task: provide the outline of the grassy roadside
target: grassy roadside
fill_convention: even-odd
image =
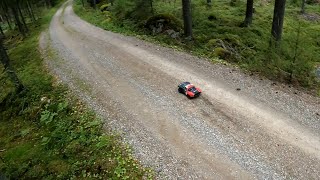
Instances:
[[[49,10],[45,10],[41,13],[42,17],[37,24],[30,26],[30,33],[26,39],[23,39],[18,35],[13,32],[8,32],[6,43],[11,62],[23,84],[26,86],[27,90],[19,94],[15,94],[13,90],[13,86],[7,79],[6,75],[0,67],[0,160],[0,178],[3,173],[8,179],[67,179],[71,178],[80,179],[96,178],[105,179],[133,179],[152,178],[152,174],[151,170],[144,168],[132,157],[129,147],[121,142],[121,138],[111,133],[105,133],[103,129],[101,120],[83,104],[69,93],[65,87],[57,83],[55,79],[47,71],[44,65],[38,49],[38,38],[41,32],[47,28],[51,19],[58,7]]]
[[[215,62],[230,63],[252,73],[261,75],[274,80],[292,84],[297,87],[306,87],[313,92],[317,89],[320,96],[320,83],[315,77],[314,68],[320,65],[320,55],[314,52],[320,51],[319,41],[320,19],[320,11],[316,5],[306,5],[307,13],[304,17],[299,12],[299,5],[289,2],[287,4],[283,38],[281,48],[269,47],[273,7],[273,2],[255,2],[255,11],[253,23],[250,27],[239,27],[244,18],[245,10],[245,0],[235,1],[236,5],[230,5],[230,1],[214,1],[212,7],[208,7],[204,1],[198,0],[192,1],[194,42],[190,42],[186,41],[182,38],[171,38],[165,31],[161,33],[155,34],[145,27],[148,17],[143,20],[137,20],[134,16],[130,16],[132,5],[120,1],[107,11],[101,12],[98,8],[95,12],[87,3],[83,8],[80,0],[76,0],[74,4],[75,13],[85,20],[95,25],[104,29],[136,37],[169,47],[189,52],[198,56],[207,58]],[[181,1],[153,1],[153,6],[155,14],[159,14],[172,15],[179,20],[181,20]],[[317,17],[319,13],[319,20],[309,20],[306,16],[313,16]],[[107,4],[105,0],[96,6],[101,7]],[[125,18],[121,16],[129,16]]]
[[[96,10],[92,9],[87,2],[83,8],[80,0],[75,0],[73,4],[73,8],[75,13],[82,19],[94,25],[103,29],[118,33],[120,33],[125,35],[132,36],[155,43],[168,47],[175,48],[173,49],[186,50],[184,49],[188,47],[183,44],[177,41],[173,42],[172,39],[171,39],[166,36],[158,35],[160,36],[152,36],[148,34],[147,34],[143,31],[139,31],[133,24],[132,22],[128,21],[124,22],[124,24],[118,24],[114,22],[109,18],[105,14],[98,10]],[[200,56],[202,55],[200,54],[196,54]]]

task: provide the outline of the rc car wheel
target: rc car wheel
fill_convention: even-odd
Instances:
[[[182,88],[178,88],[178,92],[181,93],[183,93],[183,89]]]

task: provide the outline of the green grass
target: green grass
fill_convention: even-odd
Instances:
[[[108,12],[95,11],[87,5],[83,8],[79,0],[74,5],[75,12],[83,19],[104,29],[128,35],[134,36],[167,46],[187,51],[199,56],[205,57],[211,59],[215,62],[219,58],[234,64],[252,72],[257,73],[272,79],[293,84],[300,87],[307,87],[311,89],[319,88],[319,81],[316,80],[314,71],[316,66],[320,64],[320,54],[314,52],[320,52],[319,40],[320,25],[320,21],[308,21],[299,14],[299,2],[287,2],[286,11],[283,33],[283,38],[280,48],[270,48],[269,44],[271,36],[271,27],[273,12],[273,2],[262,1],[254,3],[255,9],[253,24],[249,27],[240,27],[245,14],[246,1],[242,0],[236,1],[235,5],[231,6],[229,1],[213,1],[211,8],[207,7],[206,1],[200,0],[196,0],[192,1],[192,12],[194,41],[190,42],[186,41],[182,38],[177,40],[169,37],[165,33],[153,35],[143,26],[149,17],[147,15],[144,20],[138,19],[133,15],[127,16],[132,8],[132,3],[123,4],[116,6]],[[181,1],[170,1],[154,0],[153,5],[155,14],[170,14],[181,20]],[[320,15],[320,10],[318,5],[306,5],[306,12],[310,14],[316,14]],[[222,49],[220,41],[231,47],[231,49]],[[106,3],[103,1],[97,6],[99,7]],[[211,20],[207,19],[210,16],[215,17]],[[299,43],[296,46],[297,39]],[[117,2],[123,2],[119,0]]]
[[[11,61],[10,61],[27,90],[16,95],[13,85],[8,79],[5,73],[2,66],[0,66],[0,160],[0,173],[11,179],[67,179],[71,178],[78,179],[98,178],[103,179],[133,179],[152,178],[153,173],[150,169],[142,167],[132,156],[130,148],[121,142],[121,137],[105,130],[102,122],[95,114],[76,98],[68,93],[68,89],[55,81],[54,77],[50,75],[44,65],[38,49],[38,38],[41,32],[47,28],[50,20],[57,8],[57,7],[42,12],[42,18],[34,25],[30,25],[30,33],[26,39],[22,39],[17,32],[7,32],[6,44]]]

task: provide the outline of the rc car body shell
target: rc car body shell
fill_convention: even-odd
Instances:
[[[184,82],[178,85],[178,91],[181,93],[185,94],[187,97],[191,98],[198,97],[201,93],[202,92],[200,88],[195,87],[194,85],[189,82]]]

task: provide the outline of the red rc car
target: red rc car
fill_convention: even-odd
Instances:
[[[185,94],[186,96],[190,98],[194,98],[200,96],[201,92],[202,92],[200,88],[196,88],[194,85],[189,82],[184,82],[178,85],[178,92],[181,93]]]

